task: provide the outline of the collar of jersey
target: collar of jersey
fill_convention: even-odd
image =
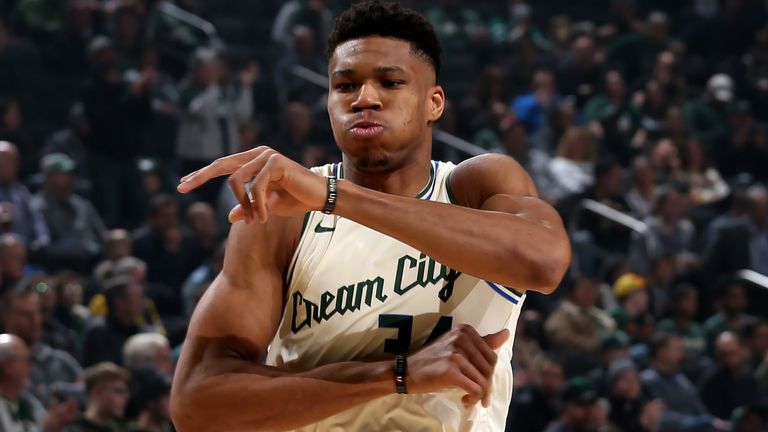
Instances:
[[[436,181],[436,173],[439,166],[439,162],[435,161],[431,161],[430,166],[430,175],[429,179],[427,183],[421,191],[414,197],[419,199],[424,198],[427,200],[429,200],[434,192]],[[337,178],[342,179],[344,178],[344,170],[343,163],[339,162],[333,166],[333,171]]]

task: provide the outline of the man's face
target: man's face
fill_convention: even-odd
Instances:
[[[30,294],[25,296],[17,297],[11,300],[10,310],[8,310],[4,318],[5,330],[10,333],[18,336],[26,342],[28,346],[33,346],[38,342],[42,335],[43,325],[43,319],[40,307],[39,298],[37,294]]]
[[[746,308],[747,304],[747,300],[745,291],[743,286],[739,284],[733,284],[727,289],[728,294],[725,298],[725,307],[729,312],[734,313],[739,313],[743,312]]]
[[[74,189],[74,176],[72,172],[52,171],[47,173],[45,179],[45,186],[48,191],[56,196],[65,197],[71,195]]]
[[[680,366],[684,358],[684,352],[681,339],[674,337],[669,340],[669,341],[666,347],[662,348],[660,354],[670,365],[674,365],[676,367]]]
[[[638,372],[632,368],[622,373],[616,380],[613,385],[612,392],[615,395],[628,400],[634,400],[640,397],[641,389],[641,385]]]
[[[375,36],[347,41],[336,48],[329,62],[330,85],[327,106],[335,139],[342,151],[355,167],[368,171],[387,171],[403,165],[407,158],[431,153],[431,129],[428,125],[439,118],[443,111],[444,91],[434,83],[434,72],[427,62],[413,53],[409,42]]]
[[[0,144],[0,184],[6,184],[16,182],[19,166],[19,159],[18,152],[7,145]]]
[[[12,386],[14,392],[20,392],[25,388],[31,366],[29,350],[23,342],[17,340],[13,342],[14,346],[14,355],[10,358],[0,364],[0,379],[6,385]]]
[[[179,209],[177,204],[173,203],[171,204],[167,204],[158,209],[155,214],[150,216],[150,224],[152,225],[152,229],[157,233],[162,233],[177,226],[179,217],[178,214]]]
[[[124,381],[116,380],[101,385],[95,392],[104,415],[108,416],[114,419],[119,419],[123,417],[129,396],[129,390],[127,385]]]
[[[762,323],[755,328],[754,333],[750,339],[750,347],[754,355],[758,356],[762,358],[768,350],[768,324]]]
[[[552,396],[558,395],[565,385],[565,379],[563,369],[559,364],[548,361],[541,365],[538,378],[538,384],[541,390],[545,393]]]

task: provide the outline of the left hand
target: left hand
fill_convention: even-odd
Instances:
[[[240,204],[230,212],[229,219],[232,223],[244,219],[248,224],[257,216],[260,223],[265,223],[270,215],[285,216],[299,215],[314,210],[321,210],[325,204],[327,192],[327,182],[325,177],[315,173],[265,145],[247,151],[220,158],[208,165],[182,178],[177,190],[183,193],[191,191],[215,177],[230,175],[229,184]],[[248,193],[250,183],[250,198]]]

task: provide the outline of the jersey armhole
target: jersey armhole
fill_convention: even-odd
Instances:
[[[285,288],[286,290],[290,287],[293,275],[298,258],[305,235],[307,231],[307,227],[312,216],[313,211],[308,211],[304,216],[300,233],[298,242],[292,256],[285,279]]]
[[[458,204],[458,201],[455,196],[452,187],[451,183],[453,171],[451,171],[448,175],[446,179],[445,184],[447,195],[450,203],[453,204]]]

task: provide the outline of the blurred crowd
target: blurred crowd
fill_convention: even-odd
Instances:
[[[510,154],[528,170],[542,197],[559,209],[574,247],[573,266],[554,296],[529,295],[518,326],[514,354],[515,390],[508,420],[509,431],[765,431],[768,413],[768,188],[768,2],[761,0],[665,0],[523,1],[405,0],[428,17],[442,41],[444,68],[439,79],[449,98],[438,128],[490,151]],[[236,201],[223,181],[215,181],[187,196],[173,193],[179,177],[225,155],[266,143],[308,167],[340,160],[325,112],[325,90],[306,77],[313,72],[326,75],[325,41],[335,15],[352,2],[339,0],[4,0],[0,8],[0,431],[170,431],[168,401],[171,378],[192,310],[222,266],[228,213]],[[469,156],[436,140],[433,158],[459,162]]]

